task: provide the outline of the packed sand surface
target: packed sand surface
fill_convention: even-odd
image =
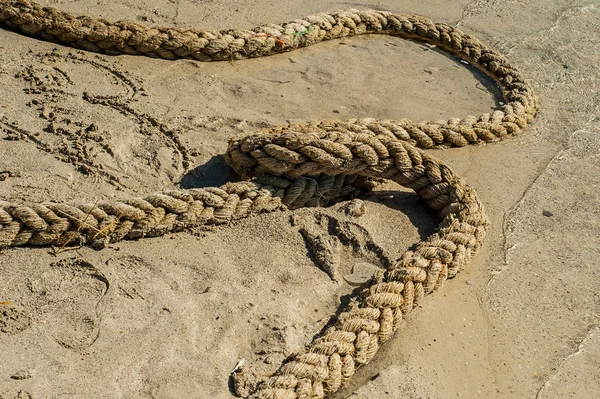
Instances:
[[[431,151],[476,189],[492,223],[483,247],[467,269],[424,300],[369,364],[362,368],[334,398],[600,398],[600,4],[597,0],[355,1],[114,0],[40,0],[62,10],[112,20],[129,19],[149,24],[208,29],[247,28],[345,8],[372,8],[421,15],[459,27],[499,50],[532,82],[541,101],[541,111],[534,123],[516,136],[492,144]],[[366,215],[354,217],[342,212],[344,204],[259,215],[230,225],[117,243],[99,251],[91,249],[14,248],[0,251],[0,398],[233,398],[230,373],[241,359],[265,375],[274,371],[288,355],[302,349],[328,322],[357,287],[348,283],[395,259],[416,242],[434,232],[440,218],[413,193],[390,183],[363,197]],[[367,117],[386,119],[438,120],[490,112],[503,100],[494,82],[473,68],[431,46],[394,37],[372,35],[333,41],[270,57],[232,62],[204,63],[188,60],[170,61],[131,56],[111,56],[83,52],[0,29],[0,200],[29,202],[78,200],[91,202],[139,196],[169,188],[215,186],[236,178],[221,157],[231,136],[265,127],[321,119]],[[340,236],[341,259],[336,280],[317,265],[301,229]]]

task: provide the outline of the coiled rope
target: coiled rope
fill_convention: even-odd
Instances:
[[[0,246],[87,244],[100,246],[120,240],[156,236],[205,224],[222,224],[256,213],[310,206],[321,206],[371,188],[375,179],[389,179],[414,190],[430,207],[440,211],[443,219],[437,232],[405,253],[395,265],[375,276],[339,316],[334,324],[312,342],[303,353],[288,358],[275,374],[256,385],[245,385],[243,377],[235,378],[238,392],[250,398],[275,399],[307,399],[322,398],[338,390],[355,372],[357,368],[372,359],[381,344],[396,331],[403,317],[418,305],[421,299],[466,266],[482,244],[488,223],[475,191],[442,162],[423,152],[421,148],[457,146],[494,141],[517,132],[531,122],[538,109],[538,99],[521,75],[504,57],[475,38],[451,26],[420,17],[373,10],[323,13],[279,25],[267,25],[250,30],[226,30],[218,32],[150,27],[127,21],[117,22],[74,16],[24,0],[0,0],[0,24],[28,35],[87,50],[110,54],[133,54],[170,59],[189,58],[201,61],[241,59],[275,54],[327,40],[362,34],[385,34],[426,41],[459,56],[492,77],[502,89],[506,104],[494,111],[480,116],[418,123],[407,120],[356,119],[345,121],[334,120],[266,129],[230,140],[226,160],[240,175],[254,178],[246,182],[229,183],[217,188],[166,191],[140,199],[92,204],[41,203],[31,204],[0,202]]]

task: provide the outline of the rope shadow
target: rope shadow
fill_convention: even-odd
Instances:
[[[228,182],[240,181],[239,176],[226,163],[223,155],[215,155],[209,159],[206,163],[197,166],[185,174],[179,181],[180,188],[185,189],[212,187],[219,187]]]

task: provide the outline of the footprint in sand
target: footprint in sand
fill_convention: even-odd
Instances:
[[[381,268],[387,268],[393,263],[389,254],[375,242],[367,229],[355,222],[321,212],[317,212],[314,217],[307,217],[293,216],[292,225],[300,225],[300,231],[314,260],[329,276],[333,281],[341,281],[340,275],[344,275],[344,280],[351,285],[360,285],[368,281],[373,274]],[[357,264],[357,260],[363,260]]]
[[[24,330],[30,326],[31,320],[26,311],[23,307],[8,303],[0,304],[0,332],[10,334],[15,334]]]
[[[50,265],[51,271],[43,274],[39,287],[44,287],[35,289],[39,293],[42,303],[40,308],[44,309],[40,322],[44,324],[45,330],[57,343],[67,349],[79,352],[83,351],[94,343],[99,333],[99,316],[97,308],[100,301],[108,290],[109,282],[105,276],[90,263],[77,258],[71,258],[58,261]]]

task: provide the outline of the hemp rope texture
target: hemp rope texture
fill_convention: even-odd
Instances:
[[[271,55],[333,39],[362,34],[387,34],[428,42],[460,57],[492,77],[502,89],[506,104],[494,111],[480,116],[418,123],[407,120],[354,119],[346,121],[334,120],[264,129],[253,134],[231,138],[225,158],[236,172],[253,180],[210,188],[166,191],[139,199],[97,204],[69,204],[57,203],[25,204],[0,201],[0,246],[89,244],[101,247],[110,242],[160,235],[206,224],[221,224],[257,213],[308,206],[321,206],[371,188],[377,179],[389,179],[414,190],[433,209],[439,210],[443,219],[437,232],[408,251],[390,268],[374,277],[350,303],[333,324],[310,344],[304,352],[288,358],[275,374],[255,384],[247,384],[242,371],[235,372],[236,392],[251,399],[317,399],[335,392],[363,365],[372,359],[381,344],[393,335],[405,315],[417,306],[424,295],[433,292],[468,263],[482,244],[488,222],[475,191],[443,163],[424,152],[421,148],[457,146],[494,141],[517,132],[533,120],[539,106],[538,98],[518,71],[503,56],[474,37],[446,24],[434,23],[423,17],[370,10],[352,10],[319,14],[279,25],[267,25],[249,30],[200,31],[147,26],[127,21],[115,22],[75,16],[25,0],[0,0],[0,25],[35,37],[87,50],[109,54],[132,54],[169,59],[188,58],[203,61],[235,60]]]

